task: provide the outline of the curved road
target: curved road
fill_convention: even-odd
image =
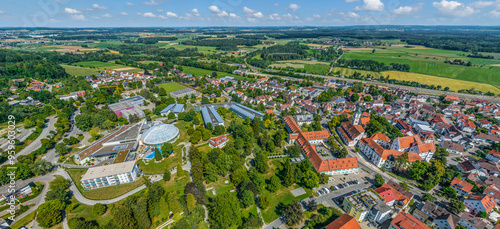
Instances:
[[[49,117],[48,118],[48,123],[46,123],[46,126],[42,131],[39,137],[29,145],[15,155],[15,159],[16,158],[22,155],[27,155],[41,147],[41,139],[45,138],[49,135],[51,131],[56,129],[54,125],[57,119],[55,116],[51,116]],[[5,161],[2,165],[7,163],[9,161]]]

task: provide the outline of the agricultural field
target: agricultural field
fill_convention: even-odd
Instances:
[[[100,71],[96,69],[88,68],[73,66],[65,65],[61,65],[69,75],[76,76],[83,76],[99,74],[100,72]]]
[[[99,69],[97,70],[103,71],[106,69],[128,72],[137,73],[144,73],[144,70],[139,68],[126,66],[117,64],[110,62],[89,61],[85,61],[83,62],[79,62],[72,64],[75,66],[85,67],[90,68]]]
[[[347,59],[375,60],[386,64],[395,63],[406,64],[410,65],[410,71],[416,73],[444,77],[473,82],[491,84],[491,85],[500,86],[500,79],[497,74],[500,74],[500,67],[491,66],[495,64],[500,64],[500,60],[483,59],[466,57],[467,53],[459,51],[453,51],[428,48],[417,46],[413,48],[407,48],[399,46],[394,47],[384,47],[385,49],[376,48],[374,53],[369,49],[354,49],[348,50],[342,58]],[[470,60],[473,66],[452,65],[444,62],[446,60],[453,60],[458,59],[469,61]]]
[[[186,88],[186,87],[178,83],[164,83],[166,84],[161,84],[157,85],[158,87],[163,88],[165,89],[167,94],[168,94],[169,96],[170,92],[180,90]]]
[[[198,68],[186,66],[182,66],[183,70],[183,73],[188,74],[190,74],[194,76],[198,76],[213,75],[211,74],[215,71]],[[238,75],[224,72],[216,71],[217,73],[217,78],[224,78],[225,76],[229,76],[234,77],[240,79],[244,78]]]

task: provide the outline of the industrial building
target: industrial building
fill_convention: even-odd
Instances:
[[[247,107],[240,104],[235,104],[230,107],[230,110],[237,114],[240,117],[244,119],[249,118],[252,120],[256,117],[262,120],[264,116],[264,114],[253,109]]]
[[[139,95],[131,97],[128,98],[120,99],[119,102],[130,102],[132,105],[137,106],[143,105],[144,103],[145,98]]]
[[[185,96],[190,96],[191,94],[195,94],[193,95],[197,96],[201,95],[201,93],[191,88],[185,88],[183,89],[171,92],[170,95],[174,98],[181,98]]]
[[[207,123],[212,123],[212,126],[219,125],[220,125],[224,126],[224,122],[220,115],[218,113],[213,106],[208,106],[210,107],[203,107],[201,110],[202,117],[205,125],[206,126],[209,124]]]
[[[82,177],[81,181],[83,186],[86,190],[98,188],[132,182],[136,180],[141,172],[135,161],[123,162],[125,163],[113,164],[90,168]]]
[[[123,117],[128,119],[131,115],[135,115],[140,118],[145,117],[145,114],[140,106],[143,104],[139,104],[135,105],[130,102],[132,101],[122,101],[124,102],[120,102],[108,105],[108,108],[114,112],[117,116],[118,117]]]

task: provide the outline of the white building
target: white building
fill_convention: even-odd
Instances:
[[[104,187],[112,185],[117,185],[132,182],[136,180],[141,172],[135,161],[130,161],[121,163],[102,166],[91,168],[85,173],[81,180],[82,186],[86,189],[91,189]]]
[[[488,213],[493,209],[496,204],[496,202],[493,197],[491,197],[488,195],[471,195],[471,196],[465,199],[464,202],[466,208],[475,213],[484,212]]]

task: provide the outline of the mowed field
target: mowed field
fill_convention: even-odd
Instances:
[[[197,76],[201,76],[212,75],[214,71],[198,68],[186,66],[182,66],[183,70],[183,73],[188,74],[190,74],[197,77]],[[229,76],[234,77],[240,79],[244,79],[240,75],[232,74],[224,72],[216,71],[217,73],[217,78],[224,78],[225,76]]]
[[[493,66],[491,65],[500,64],[500,60],[483,59],[466,57],[467,53],[459,51],[453,51],[428,48],[417,46],[413,48],[407,48],[398,46],[394,47],[375,48],[375,53],[371,53],[371,50],[364,50],[358,49],[348,50],[342,58],[347,59],[373,60],[387,64],[393,63],[408,64],[411,72],[429,75],[446,77],[456,79],[500,86],[500,67]],[[469,67],[444,63],[445,60],[453,60],[460,59],[470,61],[474,65]],[[411,80],[410,78],[405,80]]]
[[[83,67],[98,69],[98,70],[103,71],[106,69],[128,72],[137,73],[143,73],[144,71],[143,69],[117,64],[110,62],[89,61],[85,61],[83,62],[78,62],[73,64],[73,65]]]
[[[186,87],[180,84],[172,82],[173,83],[168,83],[156,85],[159,86],[157,87],[164,88],[169,96],[170,92],[180,90],[186,88]]]
[[[61,65],[69,75],[76,76],[83,76],[99,74],[101,72],[97,69],[73,66]]]

